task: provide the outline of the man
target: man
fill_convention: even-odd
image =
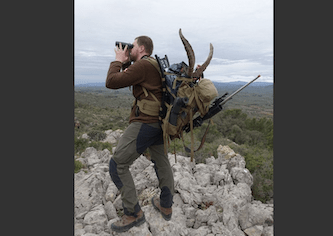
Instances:
[[[115,48],[115,61],[111,62],[106,80],[106,87],[112,89],[116,89],[133,86],[133,95],[135,99],[130,115],[129,121],[129,125],[120,139],[114,154],[109,163],[109,170],[111,178],[120,191],[124,212],[122,219],[112,224],[111,229],[118,232],[124,232],[135,226],[142,225],[145,221],[145,216],[138,203],[135,186],[129,169],[130,165],[148,148],[158,178],[161,191],[160,197],[156,196],[152,197],[152,204],[162,215],[164,219],[170,220],[172,213],[172,201],[174,193],[174,182],[172,170],[167,156],[164,151],[164,147],[162,130],[159,124],[158,111],[162,95],[162,86],[160,72],[156,67],[157,63],[155,59],[150,56],[153,50],[153,42],[148,36],[140,36],[135,39],[130,54],[126,44],[124,51],[121,44]],[[145,102],[148,104],[158,104],[153,113],[146,111],[141,104]],[[131,61],[135,62],[121,72],[121,71]]]

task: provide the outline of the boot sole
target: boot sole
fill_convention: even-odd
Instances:
[[[114,226],[112,223],[111,228],[111,229],[116,232],[125,232],[129,230],[130,229],[135,226],[136,227],[140,226],[141,225],[146,222],[145,215],[142,215],[144,216],[138,219],[138,220],[131,223],[129,225],[123,226],[117,227],[119,226]]]
[[[160,212],[162,216],[166,221],[170,221],[171,220],[172,212],[170,215],[166,215],[163,213],[161,211],[154,203],[154,196],[151,200],[153,206],[156,210]]]

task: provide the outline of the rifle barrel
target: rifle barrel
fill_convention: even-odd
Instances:
[[[237,90],[223,101],[220,105],[223,105],[235,95],[246,87],[260,77],[260,75],[257,76],[257,77],[243,86]]]

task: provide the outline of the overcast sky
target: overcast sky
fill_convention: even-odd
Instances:
[[[204,73],[205,77],[218,82],[244,81],[248,82],[260,74],[261,76],[258,82],[273,82],[273,0],[205,0],[201,1],[195,0],[123,0],[119,1],[111,0],[75,0],[74,5],[74,74],[75,84],[98,82],[105,82],[107,72],[110,64],[115,58],[115,41],[133,42],[135,37],[142,35],[146,35],[152,38],[154,45],[153,57],[156,53],[160,57],[168,56],[170,64],[183,61],[188,64],[187,55],[178,34],[179,28],[190,43],[195,53],[196,61],[195,65],[204,63],[209,53],[209,43],[213,43],[214,49],[213,58]]]

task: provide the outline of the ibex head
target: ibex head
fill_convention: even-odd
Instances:
[[[186,71],[185,71],[188,76],[192,78],[193,77],[200,77],[200,76],[207,67],[209,64],[212,58],[213,54],[213,46],[210,42],[210,51],[208,57],[204,63],[194,72],[193,72],[195,60],[195,55],[193,50],[190,44],[187,40],[183,35],[181,31],[181,29],[179,29],[179,34],[186,51],[188,57],[189,65]]]

